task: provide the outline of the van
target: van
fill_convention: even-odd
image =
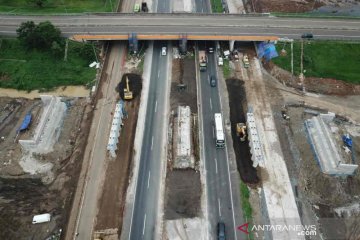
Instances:
[[[134,7],[134,12],[140,12],[140,4],[135,4]]]
[[[217,228],[217,236],[218,234],[217,239],[220,240],[224,240],[226,239],[225,232],[225,224],[223,222],[219,222]]]
[[[216,87],[216,80],[215,76],[211,76],[210,79],[210,86],[212,87]]]
[[[32,224],[36,224],[41,223],[50,222],[51,218],[51,215],[49,213],[45,213],[45,214],[36,215],[33,217]]]

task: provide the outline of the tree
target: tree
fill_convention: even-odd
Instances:
[[[27,47],[32,48],[35,44],[36,43],[35,30],[36,26],[34,22],[32,21],[29,21],[21,23],[20,27],[16,30],[18,35],[18,39],[26,45]]]
[[[53,42],[57,42],[58,44],[62,44],[61,31],[53,25],[48,21],[39,23],[37,26],[33,21],[29,21],[21,24],[17,31],[19,40],[24,43],[25,46],[29,48],[49,49],[53,46]]]
[[[35,35],[37,39],[36,46],[38,48],[42,48],[49,49],[52,45],[54,41],[60,43],[61,41],[61,34],[60,30],[53,25],[48,21],[46,21],[38,24],[35,29]]]

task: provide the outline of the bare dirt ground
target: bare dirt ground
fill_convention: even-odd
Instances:
[[[0,135],[4,136],[4,140],[0,142],[1,149],[0,160],[0,187],[1,191],[0,210],[1,219],[0,226],[0,239],[43,239],[51,235],[55,230],[65,227],[67,218],[68,210],[71,204],[73,187],[77,181],[82,152],[86,139],[84,138],[89,120],[88,113],[84,111],[87,104],[86,99],[66,99],[68,103],[68,108],[58,141],[54,144],[54,151],[45,155],[38,155],[37,157],[40,161],[47,162],[51,162],[53,165],[50,182],[44,184],[41,180],[42,175],[30,175],[24,172],[18,163],[22,155],[20,145],[14,139],[16,135],[16,131],[28,111],[32,112],[34,120],[28,132],[20,134],[19,138],[25,138],[36,126],[36,118],[41,113],[40,100],[33,100],[1,98],[0,103],[1,115],[7,114],[3,107],[7,104],[15,103],[20,104],[18,108],[14,107],[14,112],[7,117],[8,122],[1,126]],[[30,224],[34,214],[51,213],[54,219],[49,223],[37,225]]]
[[[244,142],[240,142],[240,138],[236,135],[236,123],[246,123],[246,118],[247,106],[245,90],[244,86],[244,82],[239,79],[230,78],[232,79],[226,79],[226,83],[229,96],[230,117],[233,143],[233,147],[235,152],[238,171],[240,172],[241,179],[246,183],[251,184],[255,184],[259,182],[259,178],[257,174],[257,170],[252,167],[252,162],[250,153],[249,142],[247,138]]]
[[[344,81],[333,79],[328,78],[324,78],[306,77],[304,81],[304,84],[306,91],[324,94],[343,96],[348,95],[360,95],[360,85],[353,84],[344,82]],[[287,86],[289,86],[302,91],[302,87],[300,83],[299,77],[294,76],[289,72],[278,67],[271,62],[269,62],[264,64],[265,69],[267,69],[269,73],[278,79],[281,79],[281,82]]]
[[[125,107],[128,113],[128,118],[123,122],[124,126],[121,131],[118,145],[117,156],[114,160],[109,159],[109,161],[106,172],[106,177],[103,190],[99,204],[99,211],[97,217],[97,223],[94,231],[99,231],[107,229],[120,229],[117,233],[119,237],[121,235],[120,231],[122,224],[122,220],[128,182],[133,155],[133,146],[135,134],[140,97],[140,96],[130,102],[127,102]]]
[[[140,102],[142,85],[142,80],[140,75],[132,73],[123,74],[123,75],[117,89],[119,93],[119,97],[123,98],[123,91],[126,86],[126,77],[129,81],[129,87],[133,94],[133,100],[125,102],[125,106],[128,116],[123,122],[124,125],[121,131],[116,153],[117,155],[115,159],[108,157],[107,161],[108,161],[102,193],[98,205],[98,211],[95,229],[95,234],[105,239],[117,239],[121,234],[122,223],[127,190],[134,151],[133,148],[138,115],[138,111]],[[137,72],[136,68],[132,64],[127,64],[126,69],[127,72]]]
[[[190,170],[176,170],[168,172],[166,182],[166,196],[165,219],[170,220],[184,218],[191,218],[199,216],[201,209],[200,201],[201,195],[200,173],[197,171],[189,169]]]
[[[312,239],[321,239],[320,234],[321,232],[323,239],[358,239],[359,234],[359,210],[357,206],[360,200],[359,185],[360,174],[357,170],[354,176],[346,177],[336,177],[323,174],[317,164],[310,146],[307,140],[303,121],[311,116],[304,114],[304,107],[289,108],[288,113],[290,121],[284,120],[281,113],[283,106],[287,104],[303,104],[309,108],[313,107],[321,112],[331,111],[340,116],[339,127],[343,133],[347,130],[351,132],[355,147],[354,154],[355,164],[360,164],[359,159],[360,149],[359,144],[360,132],[359,125],[349,124],[347,119],[358,124],[360,120],[360,99],[358,95],[344,96],[342,87],[331,87],[335,80],[330,80],[330,84],[325,80],[312,89],[313,93],[304,94],[295,88],[290,87],[282,83],[289,79],[287,74],[277,74],[278,79],[264,70],[263,74],[265,84],[272,109],[279,139],[291,182],[294,188],[294,192],[300,215],[304,224],[316,224],[319,230],[317,236],[313,236]],[[261,224],[262,219],[260,211],[261,207],[261,201],[257,193],[252,189],[251,196],[254,222]],[[253,49],[242,45],[240,50],[247,53],[252,58],[255,54]],[[239,69],[237,63],[232,75],[241,78],[243,69]],[[325,95],[315,93],[319,89],[322,94],[326,88],[329,93],[336,95]],[[334,211],[339,211],[339,207],[343,207],[342,218]],[[250,77],[254,70],[252,65],[247,71]]]
[[[171,111],[176,111],[178,106],[190,106],[191,112],[195,114],[197,113],[197,95],[195,67],[194,59],[184,58],[186,59],[174,59],[173,62],[172,77],[171,92],[170,107]],[[186,89],[180,91],[178,88],[179,83],[185,85]]]
[[[295,194],[298,201],[298,205],[300,213],[304,221],[316,222],[316,219],[320,218],[317,224],[321,230],[323,235],[327,239],[335,239],[340,236],[346,239],[358,239],[359,233],[359,214],[357,210],[349,217],[340,218],[335,212],[335,208],[342,206],[346,207],[359,201],[360,191],[359,193],[360,174],[357,170],[354,176],[344,177],[338,177],[326,175],[321,172],[306,137],[304,126],[304,120],[312,116],[303,113],[305,108],[299,107],[296,108],[290,107],[287,114],[290,116],[290,121],[285,121],[281,115],[281,108],[286,104],[302,103],[308,106],[313,106],[317,109],[324,109],[321,112],[331,111],[341,116],[341,119],[351,119],[351,121],[359,123],[360,117],[360,111],[358,107],[360,104],[360,98],[357,96],[340,96],[343,92],[342,88],[339,89],[339,94],[334,90],[329,92],[338,96],[326,95],[308,94],[304,95],[298,91],[281,84],[285,79],[278,75],[279,79],[274,79],[271,75],[264,72],[264,76],[267,81],[267,88],[272,89],[269,93],[275,118],[275,121],[290,177],[296,189]],[[360,164],[359,158],[360,148],[358,143],[360,139],[359,133],[360,129],[354,125],[340,120],[338,126],[341,129],[353,129],[354,153],[355,164]],[[330,85],[325,81],[317,86],[322,93],[324,89],[329,89],[333,80],[330,80]],[[333,231],[338,228],[338,232]]]
[[[173,169],[172,164],[173,155],[172,148],[168,148],[168,169],[166,178],[165,201],[165,219],[170,220],[184,218],[191,218],[198,217],[201,212],[201,198],[202,190],[199,171],[192,169],[183,170]],[[199,155],[198,150],[199,142],[198,137],[197,110],[197,92],[195,67],[195,63],[194,59],[188,58],[182,59],[174,59],[172,66],[172,79],[170,97],[170,108],[172,112],[170,116],[170,128],[169,132],[171,132],[169,139],[172,144],[174,117],[177,113],[178,106],[190,106],[192,117],[194,120],[192,126],[192,144],[195,161],[195,168],[199,168]],[[184,85],[185,89],[180,91],[178,87],[179,84]]]
[[[260,12],[264,13],[273,12],[282,12],[295,13],[306,12],[311,11],[323,6],[331,6],[340,7],[356,5],[357,4],[356,0],[297,0],[251,0],[249,1],[245,1],[246,5],[248,11],[255,12]]]

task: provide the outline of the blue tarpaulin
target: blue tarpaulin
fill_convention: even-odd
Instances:
[[[31,122],[32,118],[32,116],[30,112],[25,116],[25,117],[20,127],[17,131],[19,132],[27,129]]]
[[[352,140],[350,136],[348,135],[343,135],[342,139],[345,145],[350,148],[351,151],[352,145]]]
[[[272,59],[273,58],[278,57],[278,53],[277,52],[274,44],[273,43],[261,42],[258,44],[257,45],[258,56],[259,58],[263,58],[263,57],[268,61]]]

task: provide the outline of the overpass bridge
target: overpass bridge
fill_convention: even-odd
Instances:
[[[173,40],[186,38],[188,40],[224,40],[247,41],[258,41],[275,40],[286,37],[294,39],[300,38],[301,34],[305,32],[311,32],[316,39],[343,40],[360,40],[360,19],[307,18],[290,18],[252,15],[230,14],[202,14],[172,13],[168,14],[156,13],[142,13],[136,14],[132,13],[128,14],[120,13],[101,13],[97,14],[62,15],[40,16],[34,16],[0,15],[0,35],[11,36],[16,36],[16,30],[22,22],[31,20],[35,22],[50,21],[62,31],[63,35],[78,41],[87,40],[126,40],[134,36],[139,40]]]

